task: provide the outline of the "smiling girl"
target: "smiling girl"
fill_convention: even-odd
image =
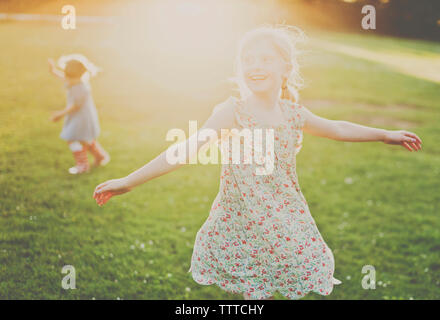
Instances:
[[[222,165],[219,192],[213,203],[208,217],[196,236],[190,271],[194,280],[203,285],[217,284],[221,288],[232,293],[242,293],[245,299],[271,299],[276,291],[290,299],[298,299],[310,292],[328,296],[339,281],[333,277],[335,265],[332,252],[319,232],[299,185],[296,169],[296,156],[302,145],[303,132],[335,140],[356,142],[375,141],[400,145],[411,151],[421,150],[421,140],[413,133],[405,131],[392,131],[368,127],[345,121],[328,120],[314,114],[305,107],[297,103],[301,79],[296,58],[295,40],[299,34],[297,29],[289,26],[276,27],[264,26],[248,32],[241,41],[238,49],[236,78],[240,91],[240,98],[230,97],[215,107],[214,112],[199,131],[183,142],[184,148],[197,143],[197,150],[187,155],[187,159],[191,158],[205,142],[197,136],[205,129],[214,129],[219,137],[222,129],[272,129],[274,133],[274,170],[268,175],[255,175],[255,164],[236,164],[228,163]],[[112,196],[125,193],[137,186],[176,169],[183,164],[168,164],[165,151],[138,170],[123,178],[107,181],[97,186],[94,197],[99,205],[105,204]]]

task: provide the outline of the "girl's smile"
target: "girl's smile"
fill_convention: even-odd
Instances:
[[[268,78],[268,76],[263,74],[254,74],[256,75],[252,75],[248,77],[253,81],[259,81],[264,80]]]

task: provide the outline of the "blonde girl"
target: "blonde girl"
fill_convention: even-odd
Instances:
[[[222,129],[272,129],[274,133],[274,170],[268,175],[255,175],[255,164],[222,164],[219,193],[215,199],[207,219],[196,236],[190,271],[195,282],[205,285],[215,284],[228,292],[243,294],[245,299],[272,299],[276,291],[290,299],[298,299],[310,292],[328,296],[340,281],[334,278],[334,257],[317,228],[297,179],[295,157],[302,144],[303,131],[318,136],[336,140],[357,142],[376,141],[403,146],[409,150],[421,150],[421,140],[413,133],[405,131],[391,131],[363,126],[349,122],[324,119],[316,115],[297,102],[301,79],[296,59],[295,42],[301,34],[297,28],[286,26],[263,26],[246,33],[239,45],[237,57],[237,76],[240,92],[240,98],[231,97],[216,106],[213,113],[201,128],[215,130],[220,137]],[[107,181],[97,186],[94,197],[99,205],[106,203],[112,196],[128,192],[137,186],[176,169],[183,164],[168,164],[165,151],[143,167],[123,178]],[[199,148],[204,144],[198,137],[200,131],[182,143],[187,148],[195,142]]]
[[[58,67],[52,59],[49,59],[49,69],[52,74],[63,80],[67,91],[67,105],[65,109],[55,112],[50,119],[55,122],[64,117],[64,125],[60,137],[67,142],[76,162],[75,166],[70,168],[68,172],[72,174],[80,174],[89,171],[89,164],[87,155],[87,151],[91,152],[95,159],[94,166],[106,165],[110,159],[109,155],[96,140],[100,132],[100,128],[97,113],[91,93],[90,85],[88,81],[90,77],[96,75],[98,68],[88,60],[85,56],[78,54],[63,56],[58,60]]]

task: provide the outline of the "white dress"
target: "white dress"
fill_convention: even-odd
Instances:
[[[91,141],[96,139],[100,133],[100,129],[98,117],[95,105],[91,93],[90,88],[82,82],[67,88],[67,105],[76,104],[80,109],[73,113],[65,115],[64,124],[60,137],[67,141]]]

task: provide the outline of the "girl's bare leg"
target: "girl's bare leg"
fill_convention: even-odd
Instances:
[[[110,161],[110,157],[109,155],[100,144],[98,141],[95,140],[86,144],[88,144],[88,150],[91,152],[95,159],[94,166],[98,166],[105,165]]]
[[[68,170],[70,174],[78,174],[86,172],[89,170],[89,165],[87,155],[87,147],[83,142],[75,141],[67,141],[68,145],[74,157],[76,164],[76,165]]]

